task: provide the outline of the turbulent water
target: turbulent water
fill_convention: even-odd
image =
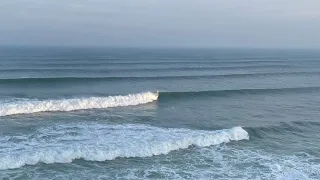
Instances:
[[[43,48],[1,47],[0,52],[0,179],[189,179],[268,179],[287,180],[320,179],[320,52],[315,50],[201,49],[143,49],[91,48]]]

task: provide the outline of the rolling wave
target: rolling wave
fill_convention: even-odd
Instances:
[[[147,92],[145,93],[131,94],[124,96],[95,97],[85,98],[66,99],[56,100],[42,100],[44,101],[34,100],[22,101],[7,103],[2,103],[0,106],[0,116],[4,116],[18,114],[27,114],[39,112],[52,111],[68,111],[84,109],[103,108],[118,107],[125,106],[129,106],[142,104],[149,103],[158,99],[158,93]]]
[[[102,77],[57,77],[39,78],[35,77],[35,78],[30,77],[22,78],[12,78],[0,79],[0,85],[21,85],[25,83],[29,84],[50,83],[72,83],[95,82],[101,82],[116,81],[129,80],[133,81],[156,80],[160,80],[175,79],[179,80],[188,79],[197,79],[202,78],[202,79],[225,78],[235,78],[256,77],[275,76],[298,75],[319,75],[320,72],[286,72],[284,73],[262,73],[236,74],[232,74],[210,75],[203,75],[181,76],[124,76]]]
[[[156,155],[167,154],[174,150],[185,149],[191,146],[205,147],[233,141],[248,140],[249,136],[247,132],[240,127],[234,127],[230,129],[211,131],[196,130],[169,128],[161,128],[145,125],[135,125],[131,124],[121,125],[87,124],[83,125],[79,124],[74,125],[61,125],[39,129],[32,134],[17,136],[0,137],[0,169],[12,169],[21,167],[25,165],[34,165],[40,162],[48,164],[55,163],[70,163],[74,160],[81,159],[88,161],[101,161],[112,160],[116,158],[147,157]]]
[[[91,109],[106,108],[115,107],[130,106],[148,103],[152,102],[159,99],[159,102],[166,102],[172,100],[177,100],[206,97],[220,97],[248,95],[270,94],[289,93],[316,92],[320,92],[320,87],[297,87],[295,88],[259,89],[245,89],[223,90],[198,91],[176,92],[150,92],[134,94],[131,94],[123,96],[95,97],[90,97],[86,98],[84,97],[69,99],[47,100],[37,100],[25,98],[23,101],[16,100],[8,101],[9,102],[3,101],[0,105],[0,116],[4,116],[18,114],[28,114],[40,112],[53,111],[69,111],[85,109]]]
[[[312,132],[317,133],[320,129],[320,122],[312,121],[293,121],[291,122],[281,122],[277,124],[273,125],[254,127],[246,127],[246,129],[249,133],[251,137],[258,138],[265,138],[269,136],[285,136],[289,134],[291,135],[293,134],[297,136],[302,135],[303,137],[307,137],[311,133],[312,135]]]

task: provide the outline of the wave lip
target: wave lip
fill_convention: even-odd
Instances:
[[[0,170],[19,168],[25,165],[34,165],[41,162],[48,164],[57,163],[70,163],[76,159],[83,159],[87,161],[101,161],[112,160],[116,158],[149,157],[156,155],[167,154],[172,151],[181,149],[185,149],[191,146],[205,147],[240,140],[249,139],[248,133],[240,127],[234,127],[230,129],[211,131],[196,130],[169,128],[161,128],[145,125],[135,125],[131,124],[121,125],[107,125],[100,124],[96,125],[82,125],[47,128],[30,135],[20,136],[0,139],[0,147],[4,146],[2,151],[0,148]]]
[[[27,114],[39,112],[52,111],[70,111],[83,109],[104,108],[130,106],[149,103],[154,101],[158,99],[158,92],[155,93],[151,92],[144,92],[146,93],[131,94],[123,96],[121,95],[117,96],[101,97],[77,98],[72,99],[50,100],[37,101],[37,100],[18,102],[11,103],[7,103],[0,105],[0,116],[4,116],[18,114]]]

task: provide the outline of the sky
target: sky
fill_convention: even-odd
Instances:
[[[320,0],[0,0],[0,45],[40,45],[93,46],[138,47],[230,47],[285,48],[320,48]]]

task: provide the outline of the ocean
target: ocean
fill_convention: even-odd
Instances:
[[[258,179],[294,180],[320,179],[320,50],[235,49],[99,48],[43,47],[0,47],[0,179],[53,179],[57,180],[70,179],[120,179],[204,179]]]

